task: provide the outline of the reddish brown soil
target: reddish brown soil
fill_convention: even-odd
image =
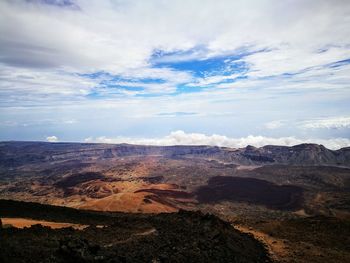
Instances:
[[[167,190],[157,189],[141,189],[139,190],[138,190],[134,193],[142,192],[146,192],[155,194],[159,196],[169,197],[172,198],[189,199],[194,197],[195,196],[191,193],[186,192],[182,191]]]

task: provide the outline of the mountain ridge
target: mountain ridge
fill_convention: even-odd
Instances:
[[[32,143],[49,144],[53,144],[62,145],[66,144],[85,145],[91,145],[126,146],[133,146],[156,147],[216,147],[226,149],[230,149],[234,150],[243,149],[249,147],[259,148],[270,147],[288,147],[286,148],[301,146],[316,146],[323,147],[329,150],[333,151],[346,150],[350,150],[350,146],[342,147],[336,150],[332,150],[328,148],[322,144],[312,143],[302,143],[289,146],[285,145],[266,144],[266,145],[259,147],[248,144],[244,147],[233,147],[223,146],[204,144],[185,144],[163,145],[142,144],[124,143],[110,143],[88,142],[77,142],[63,141],[55,142],[28,140],[21,141],[15,140],[5,140],[0,142],[0,144],[5,143],[24,143],[28,144]]]
[[[316,144],[301,144],[293,146],[287,146],[267,145],[260,147],[256,147],[249,145],[243,148],[234,148],[204,145],[184,145],[162,146],[145,145],[123,144],[77,143],[58,142],[52,143],[48,142],[14,141],[4,141],[0,143],[0,165],[7,163],[10,165],[14,156],[18,159],[18,154],[23,157],[21,163],[28,161],[32,162],[49,161],[55,161],[61,159],[80,157],[94,157],[102,159],[114,158],[128,156],[164,156],[172,158],[190,157],[205,157],[234,164],[241,165],[278,164],[303,165],[313,165],[350,166],[350,147],[346,147],[336,150],[331,150],[322,145]]]

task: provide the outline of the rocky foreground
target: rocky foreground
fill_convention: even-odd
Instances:
[[[92,212],[52,206],[21,202],[0,200],[0,217],[28,217],[37,219],[84,224],[89,224],[90,226],[82,230],[71,228],[52,229],[38,225],[23,229],[4,227],[0,229],[0,262],[130,262],[248,262],[270,262],[265,247],[251,236],[242,233],[236,230],[229,224],[211,215],[207,215],[197,212],[189,212],[181,211],[177,213],[152,215]]]

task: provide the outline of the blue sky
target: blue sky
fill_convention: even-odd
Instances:
[[[46,0],[8,1],[0,2],[0,140],[26,140],[122,142],[156,144],[209,144],[242,148],[246,144],[260,145],[269,144],[290,145],[303,142],[322,143],[334,149],[350,145],[350,2],[345,0],[325,1],[214,1],[210,0],[176,1],[138,1]]]

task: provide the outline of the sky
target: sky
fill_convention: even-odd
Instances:
[[[323,144],[332,149],[350,146],[350,1],[346,0],[267,0],[219,0],[146,0],[1,0],[0,5],[0,140],[17,140],[125,143],[164,145],[183,144],[204,144],[234,147],[242,147],[249,145],[262,146],[266,144],[291,145],[307,142]]]

